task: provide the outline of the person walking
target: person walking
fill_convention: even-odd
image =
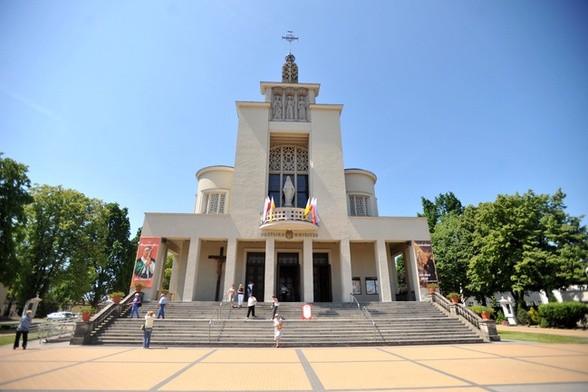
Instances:
[[[22,346],[23,350],[27,348],[28,336],[29,331],[32,321],[32,310],[27,310],[22,316],[19,325],[17,326],[15,340],[13,349],[17,349],[19,346],[21,336],[22,334]]]
[[[244,289],[243,284],[239,284],[239,286],[237,290],[237,293],[238,307],[241,308],[244,300]]]
[[[227,294],[227,299],[228,303],[230,303],[232,307],[234,307],[233,302],[235,298],[236,294],[236,291],[235,284],[232,284],[230,288],[228,289]]]
[[[278,313],[276,313],[273,318],[274,332],[275,348],[279,348],[281,338],[284,324],[284,320],[282,319]]]
[[[137,318],[140,318],[139,313],[139,307],[143,306],[142,305],[141,298],[139,293],[135,293],[135,296],[132,302],[130,318],[133,318],[133,315],[136,314]]]
[[[159,300],[158,305],[159,308],[157,317],[159,320],[160,316],[162,319],[165,319],[165,314],[164,310],[166,305],[167,305],[168,301],[166,296],[165,293],[162,293]]]
[[[145,316],[145,322],[143,330],[144,333],[143,346],[144,349],[148,349],[150,346],[152,332],[154,324],[155,316],[154,312],[155,311],[149,310]]]
[[[257,301],[253,294],[249,294],[248,301],[248,305],[247,320],[251,314],[253,318],[256,318],[255,313],[255,307],[257,303]]]
[[[275,316],[277,313],[279,305],[278,299],[275,295],[273,296],[272,297],[272,321],[275,317]]]

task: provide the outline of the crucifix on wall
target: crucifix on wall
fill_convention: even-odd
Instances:
[[[220,247],[220,254],[218,255],[209,255],[208,258],[217,261],[217,280],[216,284],[215,301],[219,301],[220,297],[219,296],[220,283],[222,274],[222,265],[226,260],[226,256],[222,253],[224,253],[224,247]]]

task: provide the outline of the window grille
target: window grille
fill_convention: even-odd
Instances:
[[[222,192],[218,193],[208,193],[205,195],[204,212],[206,214],[225,214],[225,202],[226,194]]]
[[[368,207],[368,196],[358,195],[349,195],[350,207],[350,216],[369,216]]]

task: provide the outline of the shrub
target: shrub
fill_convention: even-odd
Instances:
[[[583,319],[588,311],[588,305],[580,302],[565,302],[563,303],[549,303],[540,305],[538,311],[541,321],[541,326],[565,328],[575,328],[579,322]]]
[[[538,325],[540,322],[540,317],[538,311],[534,308],[532,307],[527,313],[529,325]]]
[[[530,323],[528,313],[526,309],[521,305],[520,305],[518,306],[517,307],[517,311],[516,315],[517,321],[520,325],[526,325],[526,326],[530,325]]]
[[[468,307],[469,310],[480,316],[483,311],[486,311],[490,313],[491,316],[494,312],[494,309],[490,307],[479,305],[474,305],[476,306],[472,306]]]
[[[121,297],[121,298],[125,296],[125,293],[120,291],[116,291],[109,294],[111,295],[109,296],[114,297]]]
[[[502,310],[498,310],[495,317],[496,324],[502,324],[506,319],[506,318],[503,311]]]
[[[446,297],[450,300],[454,299],[452,298],[457,298],[459,301],[460,297],[460,294],[455,292],[451,292],[449,293],[448,293]]]

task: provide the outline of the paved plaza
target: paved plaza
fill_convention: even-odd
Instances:
[[[0,346],[0,391],[293,391],[460,391],[464,392],[485,391],[515,392],[588,391],[588,344],[543,344],[506,341],[488,344],[320,348],[170,348],[156,346],[149,349],[127,346],[71,346],[67,343],[42,343],[33,340],[26,350],[14,350],[9,346]]]

